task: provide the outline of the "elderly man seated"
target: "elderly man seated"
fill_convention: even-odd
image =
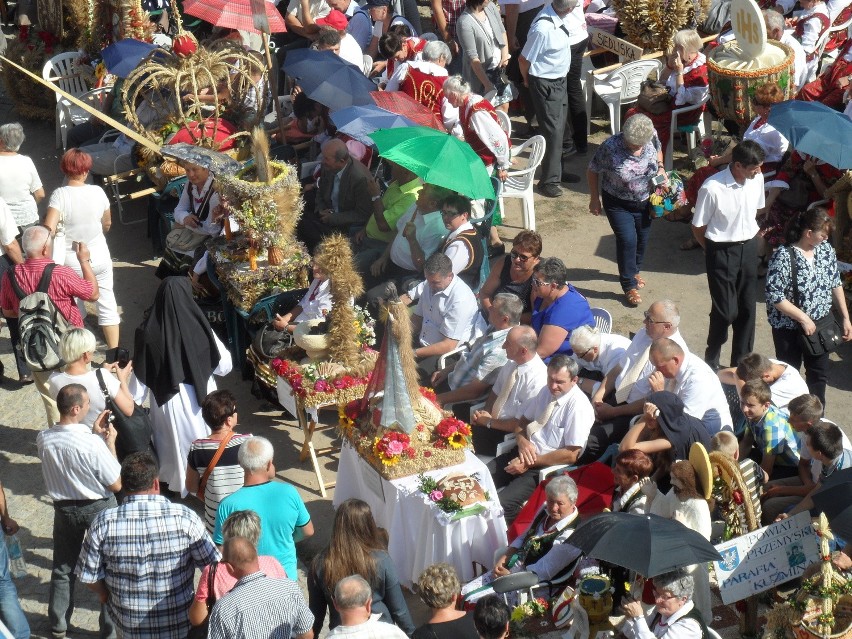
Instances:
[[[575,463],[585,448],[594,419],[594,411],[590,402],[577,385],[578,366],[576,362],[566,355],[559,354],[553,357],[547,367],[547,385],[535,396],[527,400],[514,424],[517,444],[517,448],[494,459],[489,465],[496,487],[504,487],[499,496],[507,522],[512,522],[537,485],[539,472],[542,468],[553,465]]]
[[[444,404],[464,402],[464,407],[468,408],[471,401],[484,396],[490,389],[507,360],[504,343],[511,328],[518,325],[523,308],[523,302],[517,296],[509,293],[502,293],[496,295],[488,313],[489,327],[484,334],[471,344],[469,350],[464,351],[456,362],[434,373],[431,380],[433,388],[439,389],[446,383],[446,390],[437,396],[439,403]],[[460,417],[466,421],[469,414],[463,412]]]
[[[654,577],[654,593],[655,607],[650,614],[646,616],[640,600],[631,600],[624,604],[623,609],[627,620],[621,631],[629,639],[701,639],[708,636],[706,624],[692,600],[694,589],[694,578],[683,568]]]
[[[509,331],[503,347],[509,360],[502,368],[482,409],[474,412],[471,417],[471,423],[473,427],[473,442],[475,451],[481,454],[494,455],[498,444],[504,440],[507,433],[514,432],[517,418],[521,415],[524,404],[528,399],[536,396],[546,384],[547,376],[547,367],[536,352],[537,338],[535,331],[529,326],[517,326]]]
[[[427,260],[424,269],[426,280],[426,286],[412,317],[412,334],[416,335],[414,355],[423,371],[428,371],[430,377],[438,357],[456,348],[458,344],[475,339],[482,331],[479,322],[478,307],[475,296],[469,287],[458,277],[453,274],[451,260],[442,253],[436,253]]]
[[[569,339],[574,358],[581,368],[580,383],[582,390],[590,396],[598,390],[601,384],[601,379],[613,370],[621,361],[631,341],[623,336],[611,333],[601,333],[594,327],[580,325],[572,331]]]

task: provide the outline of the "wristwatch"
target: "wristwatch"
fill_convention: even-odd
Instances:
[[[489,419],[486,423],[485,425],[487,429],[491,429],[492,427],[492,425],[493,419]]]

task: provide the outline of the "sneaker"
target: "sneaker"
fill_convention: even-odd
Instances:
[[[551,198],[557,198],[562,195],[562,191],[561,187],[557,184],[553,183],[548,183],[544,184],[540,184],[537,189],[540,194],[546,197]]]

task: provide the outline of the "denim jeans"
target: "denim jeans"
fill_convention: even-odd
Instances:
[[[635,202],[619,199],[602,190],[602,203],[610,225],[615,235],[616,242],[617,262],[621,287],[625,292],[637,287],[635,276],[640,272],[651,227],[651,221],[647,201]]]
[[[15,639],[28,639],[30,635],[30,628],[19,603],[17,591],[8,568],[8,554],[4,539],[0,539],[0,619]]]
[[[84,535],[97,514],[105,509],[117,506],[115,497],[111,496],[105,499],[89,502],[62,501],[54,503],[53,550],[53,558],[48,607],[48,616],[52,634],[59,637],[64,636],[73,613],[74,606],[73,591],[76,580],[74,570],[80,554]],[[112,621],[102,605],[100,616],[100,637],[103,639],[116,637]]]

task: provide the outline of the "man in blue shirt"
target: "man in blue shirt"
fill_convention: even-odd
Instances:
[[[252,510],[258,514],[261,520],[261,534],[258,545],[258,554],[274,556],[281,563],[290,579],[297,579],[297,561],[295,543],[314,534],[314,528],[304,503],[293,485],[275,480],[274,449],[268,439],[256,436],[247,440],[240,448],[238,460],[244,471],[244,487],[222,500],[218,508],[213,540],[218,546],[223,544],[222,525],[231,513],[241,510]]]

